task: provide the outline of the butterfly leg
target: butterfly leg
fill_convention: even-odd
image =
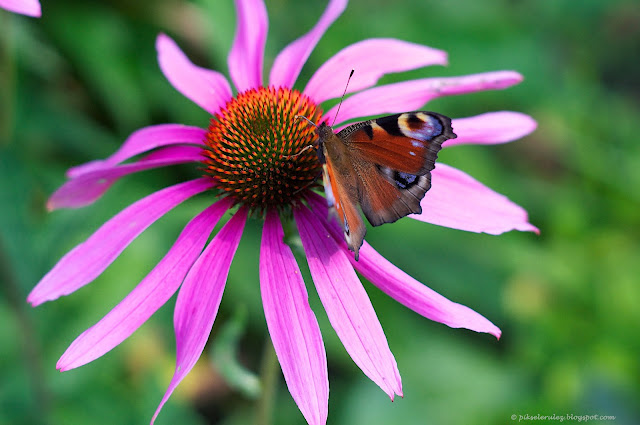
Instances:
[[[315,144],[305,146],[301,151],[293,155],[287,156],[284,157],[287,159],[293,159],[299,156],[310,149],[316,147]],[[305,120],[311,125],[316,128],[317,128],[316,124],[314,123],[306,117],[302,115],[295,115],[294,119],[297,121],[301,119]]]
[[[302,119],[307,121],[307,123],[308,123],[314,127],[318,128],[317,127],[317,125],[312,121],[303,115],[295,115],[294,119],[297,121],[298,120]]]
[[[286,156],[283,157],[286,159],[292,159],[296,158],[302,154],[310,149],[315,148],[315,147],[313,144],[305,146],[302,150],[301,150],[297,153],[292,155]]]

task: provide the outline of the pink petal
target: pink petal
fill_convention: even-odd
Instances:
[[[331,0],[325,11],[313,29],[284,48],[276,58],[270,72],[270,85],[276,87],[293,87],[298,76],[303,66],[311,53],[322,36],[328,28],[343,12],[347,4],[347,0]]]
[[[467,307],[449,300],[408,275],[390,262],[376,251],[365,241],[361,247],[359,262],[351,255],[347,255],[354,267],[369,281],[392,298],[421,315],[434,321],[442,323],[453,328],[465,328],[479,332],[489,333],[499,338],[501,334],[501,330],[481,315]],[[307,199],[317,217],[327,217],[328,212],[326,200],[318,194],[311,194]],[[334,223],[325,223],[325,227],[345,252],[350,254],[342,233]]]
[[[456,95],[486,90],[504,89],[522,81],[522,76],[515,71],[498,71],[458,77],[431,78],[407,81],[375,87],[356,94],[344,100],[340,109],[339,123],[364,116],[399,113],[422,109],[426,103],[435,98],[443,96]],[[326,116],[331,117],[335,116],[337,105],[327,111]]]
[[[529,116],[518,112],[502,111],[498,112],[492,112],[466,118],[458,118],[452,120],[452,126],[458,137],[455,139],[450,139],[444,142],[443,146],[447,147],[462,144],[496,144],[509,142],[516,140],[529,134],[535,130],[537,126],[536,121]]]
[[[237,26],[234,41],[228,59],[229,72],[237,90],[240,93],[252,88],[257,88],[263,85],[262,78],[262,73],[264,50],[268,25],[268,19],[265,5],[262,0],[235,0],[237,15]]]
[[[472,232],[494,234],[498,234],[512,230],[540,232],[537,228],[528,222],[528,217],[525,210],[502,195],[495,192],[463,172],[439,162],[432,172],[432,186],[425,196],[421,203],[423,211],[421,215],[413,214],[408,216],[425,222]]]
[[[33,17],[41,17],[41,8],[40,3],[36,0],[0,0],[0,7],[13,12]]]
[[[135,156],[153,149],[174,144],[195,144],[202,145],[206,135],[206,130],[199,128],[176,124],[163,124],[144,128],[137,131],[132,134],[127,139],[113,155],[106,159],[93,161],[71,168],[67,172],[67,177],[71,178],[101,168],[110,167],[125,161]]]
[[[365,241],[361,248],[359,261],[351,260],[354,267],[369,281],[385,293],[402,304],[429,319],[446,325],[453,328],[464,328],[479,332],[489,333],[500,339],[501,333],[500,329],[484,317],[466,306],[453,302],[444,297],[413,278],[398,268],[377,252]],[[348,250],[345,245],[344,249]]]
[[[210,188],[213,184],[210,178],[201,178],[172,186],[159,191],[140,200],[126,208],[104,224],[84,242],[78,245],[61,259],[41,280],[28,296],[27,301],[36,306],[46,301],[50,301],[71,293],[92,281],[106,269],[129,244],[135,238],[156,220],[177,205],[190,197]]]
[[[189,270],[198,257],[218,221],[231,205],[230,198],[224,198],[209,207],[189,222],[181,233],[176,242],[165,256],[147,276],[121,302],[96,324],[80,335],[65,352],[56,365],[59,370],[66,371],[81,366],[92,361],[106,353],[118,345],[132,334],[172,296],[178,288]]]
[[[284,233],[276,211],[268,211],[264,226],[260,258],[260,283],[265,315],[270,335],[288,387],[291,394],[307,421],[311,425],[327,423],[329,387],[326,355],[319,327],[315,316],[309,305],[307,292],[298,266],[291,250],[283,241]]]
[[[218,72],[200,67],[193,64],[172,39],[164,34],[160,34],[156,41],[156,47],[158,54],[158,62],[163,73],[176,90],[214,116],[232,97],[231,89],[225,77]]]
[[[51,196],[46,206],[50,211],[59,208],[78,208],[92,203],[104,194],[112,184],[125,175],[149,169],[188,162],[194,162],[202,160],[202,148],[187,146],[173,146],[157,151],[137,162],[123,165],[110,166],[103,164],[92,171],[88,171],[68,181]]]
[[[177,298],[174,316],[174,324],[176,336],[176,366],[174,375],[165,394],[156,411],[151,422],[153,424],[161,409],[177,386],[193,367],[199,358],[207,341],[219,308],[230,266],[240,241],[247,215],[245,209],[241,209],[230,219],[209,244],[202,254],[196,261],[186,277]]]
[[[394,357],[390,350],[384,333],[369,299],[345,253],[330,236],[321,222],[306,208],[294,209],[294,214],[307,258],[310,270],[319,295],[332,326],[338,335],[348,353],[365,374],[385,391],[393,401],[394,393],[402,395],[400,377]]]
[[[436,64],[444,65],[448,62],[446,53],[440,50],[395,39],[369,39],[354,44],[343,49],[322,65],[311,78],[303,92],[317,103],[330,99],[340,97],[344,91],[350,71],[356,70],[346,91],[350,93],[374,86],[381,76],[388,73],[405,71]]]

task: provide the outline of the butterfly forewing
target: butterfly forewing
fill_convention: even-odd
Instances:
[[[434,168],[437,155],[444,141],[456,137],[452,130],[450,119],[437,113],[419,111],[393,115],[348,126],[336,135],[325,122],[317,127],[318,147],[323,152],[324,182],[329,206],[333,206],[343,227],[347,243],[357,258],[366,230],[355,204],[359,204],[370,223],[375,226],[394,221],[409,214],[422,212],[420,202],[431,185],[430,173]]]
[[[437,155],[444,141],[457,136],[452,132],[450,119],[442,115],[430,112],[411,112],[383,117],[377,119],[355,124],[340,131],[337,136],[348,144],[356,158],[390,168],[396,171],[418,175],[423,175],[433,169]]]
[[[420,201],[431,186],[430,171],[434,168],[437,155],[444,140],[456,137],[451,128],[450,119],[439,114],[428,112],[412,112],[388,116],[350,126],[338,133],[338,137],[346,143],[351,153],[351,159],[356,172],[360,177],[359,202],[364,213],[371,224],[375,226],[395,221],[411,213],[421,213]]]

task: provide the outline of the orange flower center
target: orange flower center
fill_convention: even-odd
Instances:
[[[302,150],[313,143],[316,138],[313,127],[303,120],[295,119],[295,115],[301,115],[318,124],[323,112],[308,97],[295,90],[284,88],[261,88],[246,91],[227,103],[226,107],[212,118],[205,141],[206,146],[204,150],[206,173],[216,180],[217,187],[240,203],[254,210],[263,210],[270,207],[282,208],[296,203],[314,183],[321,171],[315,149]]]

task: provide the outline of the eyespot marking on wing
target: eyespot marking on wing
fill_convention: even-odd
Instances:
[[[394,179],[396,186],[402,189],[408,189],[414,185],[418,182],[418,176],[398,171],[394,173]]]
[[[391,182],[397,187],[404,190],[409,189],[415,185],[418,184],[420,176],[412,174],[394,170],[389,167],[378,165],[376,165],[379,171]]]
[[[406,113],[399,116],[397,120],[398,127],[404,136],[421,141],[430,141],[434,138],[442,134],[444,130],[442,125],[438,119],[434,117],[421,112],[417,112],[415,113]],[[416,146],[416,142],[412,143]]]

